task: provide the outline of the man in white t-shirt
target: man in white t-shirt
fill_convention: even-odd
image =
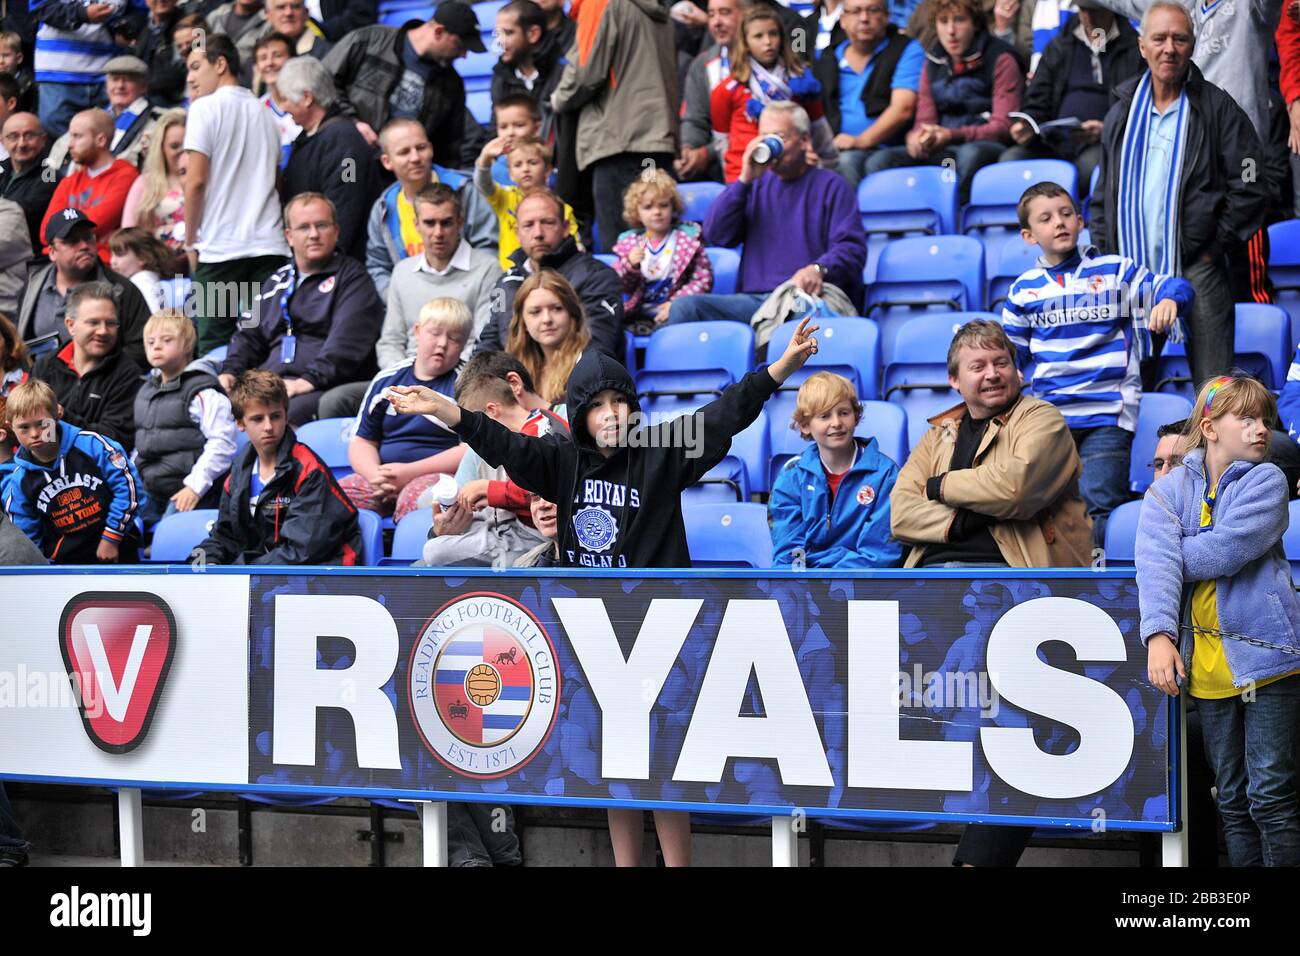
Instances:
[[[236,328],[236,320],[260,290],[262,282],[284,263],[289,251],[284,238],[276,181],[280,150],[279,131],[267,108],[238,82],[239,60],[232,43],[223,35],[206,36],[204,47],[194,47],[187,59],[187,87],[191,103],[184,142],[188,165],[185,181],[185,237],[194,277],[194,308],[198,323],[199,355],[229,342]]]

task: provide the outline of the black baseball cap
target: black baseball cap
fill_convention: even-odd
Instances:
[[[479,53],[487,52],[482,40],[479,24],[475,14],[470,6],[457,0],[445,0],[436,7],[432,20],[463,40],[467,49]]]
[[[88,227],[92,230],[98,228],[97,224],[78,209],[69,207],[56,212],[49,220],[46,225],[44,239],[47,246],[55,239],[65,239],[76,229],[80,227]]]

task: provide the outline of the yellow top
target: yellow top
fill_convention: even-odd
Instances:
[[[1204,699],[1222,699],[1239,695],[1243,690],[1233,685],[1233,675],[1227,662],[1221,639],[1215,634],[1195,631],[1192,662],[1189,675],[1189,692],[1191,696]],[[1217,579],[1196,582],[1190,603],[1193,627],[1219,630],[1220,624],[1217,609]],[[1212,510],[1211,505],[1216,489],[1211,489],[1209,501],[1202,501],[1200,528],[1210,527],[1212,523]],[[1255,687],[1261,687],[1291,675],[1283,674],[1255,682]]]
[[[404,190],[397,190],[397,208],[400,226],[401,238],[406,258],[423,252],[423,240],[417,228],[414,208],[412,203],[407,200]]]
[[[514,264],[510,257],[520,248],[516,225],[517,208],[523,195],[523,190],[517,186],[507,186],[496,182],[494,192],[487,198],[490,206],[498,218],[499,232],[499,260],[501,268],[508,271]],[[578,223],[571,207],[565,202],[564,211],[569,235],[573,236],[581,250],[582,246],[579,236]]]

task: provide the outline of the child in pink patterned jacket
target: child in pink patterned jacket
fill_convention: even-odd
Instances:
[[[633,228],[620,235],[612,251],[617,257],[614,267],[621,279],[627,320],[636,326],[651,327],[667,322],[671,302],[683,297],[711,292],[713,282],[712,268],[705,249],[700,224],[677,221],[684,211],[684,204],[672,179],[660,169],[650,174],[644,174],[628,187],[624,197],[624,218]]]

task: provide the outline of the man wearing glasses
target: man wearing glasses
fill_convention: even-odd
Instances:
[[[383,306],[365,269],[359,262],[338,251],[338,222],[333,204],[321,193],[302,193],[290,200],[285,209],[286,235],[293,259],[268,277],[233,337],[219,380],[228,391],[239,374],[254,367],[272,371],[284,378],[289,398],[289,420],[295,427],[315,418],[322,393],[329,388],[375,374],[374,351]]]
[[[822,53],[814,70],[823,87],[823,104],[840,154],[838,170],[856,191],[860,179],[882,167],[875,163],[887,146],[900,145],[914,118],[924,54],[920,44],[904,35],[890,21],[886,0],[846,0],[840,20],[847,39]]]
[[[25,215],[33,249],[41,250],[40,225],[58,184],[56,174],[42,175],[43,165],[49,150],[48,137],[37,116],[28,112],[17,112],[8,117],[0,134],[10,157],[0,165],[0,199],[12,200],[21,206]]]

